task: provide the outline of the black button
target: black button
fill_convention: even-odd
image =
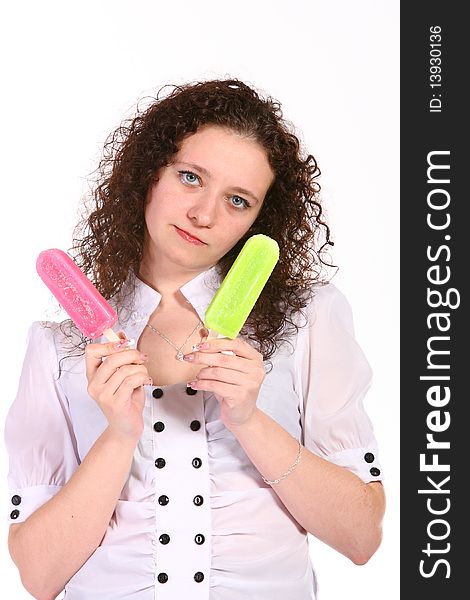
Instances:
[[[164,430],[165,426],[163,422],[159,421],[154,424],[154,429],[156,432],[160,432]]]
[[[199,506],[203,504],[204,500],[202,496],[200,495],[196,495],[193,500],[193,503],[197,506]]]
[[[165,573],[159,573],[157,578],[160,583],[166,583],[168,580],[168,575]]]
[[[201,572],[196,572],[194,576],[195,581],[198,582],[198,583],[203,581],[204,579],[204,574]]]
[[[187,386],[186,389],[186,393],[189,395],[193,395],[197,394],[197,390],[195,390],[189,386]]]
[[[17,519],[20,513],[19,510],[15,509],[10,514],[10,518],[13,519]]]
[[[166,462],[164,458],[157,458],[155,461],[155,466],[160,469],[161,469],[166,466]]]
[[[200,468],[202,464],[202,460],[200,458],[196,457],[192,460],[192,466],[195,468]]]
[[[190,427],[192,431],[197,431],[200,429],[201,425],[200,421],[196,420],[194,420],[190,423]]]
[[[165,506],[169,503],[169,499],[168,496],[164,495],[161,495],[158,499],[159,504],[163,506]]]
[[[374,467],[373,466],[370,470],[371,475],[375,477],[376,477],[380,475],[380,470],[378,468]]]
[[[156,399],[161,398],[163,395],[163,390],[159,388],[155,388],[152,393],[153,397]]]
[[[373,462],[375,458],[373,454],[369,452],[368,452],[364,455],[364,459],[367,463],[371,463]]]
[[[21,502],[21,497],[18,495],[13,495],[11,499],[12,504],[16,506],[18,506]]]
[[[167,534],[161,534],[159,538],[160,543],[164,545],[168,544],[170,541],[170,536]]]
[[[203,544],[205,541],[205,536],[202,534],[197,534],[194,539],[195,543],[199,545]]]

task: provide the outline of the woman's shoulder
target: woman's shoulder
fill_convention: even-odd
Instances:
[[[327,332],[331,325],[349,321],[351,313],[349,304],[343,292],[334,284],[329,281],[327,282],[316,282],[310,287],[306,293],[306,298],[303,303],[303,308],[293,315],[292,320],[295,326],[295,331],[291,331],[295,339],[290,338],[290,342],[303,347],[305,343],[305,338],[317,337],[323,332]]]
[[[307,306],[307,310],[310,322],[315,320],[320,316],[326,317],[332,313],[345,313],[349,314],[350,310],[350,305],[344,293],[334,284],[330,282],[324,283],[316,283],[311,290],[311,297]]]
[[[345,297],[343,292],[333,283],[330,281],[326,282],[321,282],[314,284],[313,288],[313,297],[317,299],[317,301],[326,302],[331,301],[340,297]]]
[[[33,349],[37,352],[61,357],[70,354],[71,350],[82,347],[84,341],[78,330],[70,320],[58,321],[37,320],[31,323],[27,335],[27,346]]]

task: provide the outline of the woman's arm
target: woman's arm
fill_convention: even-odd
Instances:
[[[130,470],[134,451],[143,429],[142,413],[145,397],[143,386],[151,381],[145,366],[146,356],[136,350],[127,349],[129,342],[124,340],[117,344],[90,344],[86,347],[85,356],[88,385],[88,392],[95,400],[107,418],[108,426],[97,440],[81,463],[56,495],[41,506],[22,523],[10,526],[9,547],[12,558],[19,570],[24,587],[38,600],[50,600],[56,598],[69,580],[81,567],[101,543]]]
[[[300,462],[286,478],[272,487],[288,510],[303,528],[347,557],[356,564],[365,564],[380,545],[382,534],[382,523],[385,507],[384,491],[381,482],[365,483],[349,470],[331,463],[303,448]],[[241,425],[231,425],[231,430],[255,466],[266,479],[272,480],[281,476],[295,461],[298,451],[298,442],[270,417],[257,408],[251,418]]]
[[[23,585],[37,600],[54,600],[63,589],[68,580],[77,572],[99,545],[104,535],[129,472],[136,442],[115,434],[107,428],[97,440],[70,480],[57,494],[22,523],[10,525],[9,546],[10,554],[19,571]]]
[[[287,509],[302,527],[358,564],[364,564],[377,549],[381,540],[381,525],[385,506],[383,489],[380,483],[365,483],[347,468],[335,465],[303,448],[300,463],[288,477],[272,487]],[[252,462],[262,475],[269,480],[280,477],[294,462],[298,452],[298,442],[275,421],[256,406],[256,400],[265,374],[261,355],[253,348],[239,338],[232,340],[223,338],[210,340],[197,346],[199,351],[186,355],[184,359],[196,364],[209,365],[198,373],[197,380],[190,382],[191,388],[213,392],[220,404],[220,417],[225,426],[234,434]],[[230,350],[234,356],[223,355]]]

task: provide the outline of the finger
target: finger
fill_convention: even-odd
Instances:
[[[206,367],[200,370],[196,377],[196,381],[203,380],[211,380],[234,385],[241,385],[245,386],[247,381],[246,374],[242,373],[242,372],[225,368],[210,366],[211,367]]]
[[[115,372],[127,366],[138,365],[144,365],[148,360],[148,356],[145,354],[137,350],[127,350],[129,351],[119,353],[108,357],[95,372],[94,379],[97,385],[105,384]]]
[[[146,379],[145,383],[150,385],[151,379],[145,366],[143,365],[126,365],[114,371],[112,375],[103,383],[97,383],[96,378],[92,379],[88,386],[88,392],[90,396],[101,402],[112,402],[114,395],[117,391],[126,377],[132,376],[136,374],[144,376]]]
[[[196,345],[196,350],[203,352],[213,352],[232,351],[236,355],[243,358],[260,359],[262,360],[262,355],[254,348],[249,344],[240,338],[231,339],[229,338],[215,338]]]
[[[88,379],[90,379],[96,370],[101,364],[104,358],[123,351],[128,348],[131,343],[131,340],[124,339],[118,342],[111,342],[102,344],[98,343],[90,343],[85,348],[85,359]]]
[[[109,378],[105,385],[109,390],[111,394],[115,395],[126,379],[132,380],[135,376],[140,381],[141,378],[144,383],[149,383],[150,377],[146,368],[144,365],[124,365],[116,370]],[[139,385],[143,385],[142,381],[136,387]]]
[[[150,383],[150,379],[147,372],[140,372],[129,375],[122,379],[119,386],[116,389],[114,393],[114,401],[119,402],[128,401],[133,391],[141,387],[142,386]]]
[[[217,395],[222,398],[233,398],[236,392],[238,385],[228,383],[206,379],[202,380],[194,380],[188,383],[192,389],[197,389],[203,391],[211,392]]]
[[[251,360],[233,355],[228,356],[219,352],[211,352],[211,353],[199,351],[190,353],[184,356],[184,360],[191,363],[212,366],[217,366],[247,374],[250,373],[252,360]]]

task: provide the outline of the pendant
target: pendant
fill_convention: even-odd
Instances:
[[[184,353],[180,350],[179,350],[175,358],[180,361],[184,361]]]

